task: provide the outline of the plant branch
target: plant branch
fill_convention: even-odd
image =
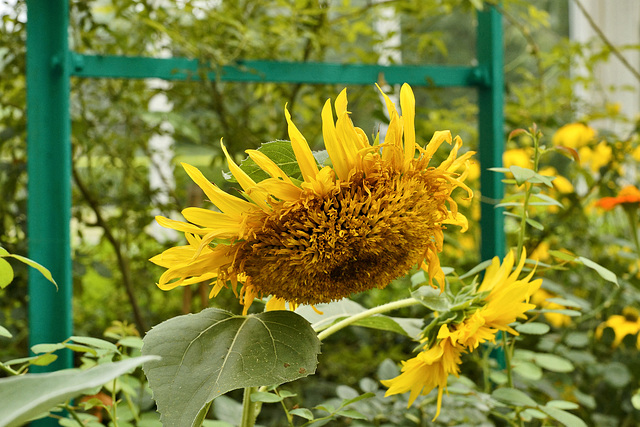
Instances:
[[[110,227],[104,219],[102,214],[101,207],[93,197],[79,175],[74,165],[72,165],[72,174],[74,182],[82,195],[93,211],[96,216],[96,225],[103,229],[104,235],[113,248],[122,277],[122,281],[133,311],[134,320],[139,331],[143,332],[147,330],[145,322],[133,290],[133,286],[131,278],[131,274],[128,262],[122,252],[121,243],[113,234]]]
[[[420,304],[420,302],[413,298],[406,298],[369,309],[360,313],[356,314],[334,324],[318,334],[318,339],[321,341],[336,332],[360,320],[367,318],[376,314],[384,313],[393,310],[414,305]]]
[[[595,22],[592,17],[587,11],[583,5],[580,0],[573,0],[576,5],[580,10],[588,22],[591,27],[602,41],[621,62],[625,68],[626,68],[633,74],[636,79],[640,82],[640,72],[634,68],[622,54],[618,48],[614,46]]]

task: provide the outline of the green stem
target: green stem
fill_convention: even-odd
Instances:
[[[524,183],[525,187],[525,196],[518,239],[516,258],[516,265],[518,265],[523,250],[526,233],[526,228],[529,204],[533,186],[535,184],[529,183]],[[534,145],[534,165],[533,169],[536,174],[539,170],[540,151],[539,146],[539,134],[535,123],[531,129],[531,135]]]
[[[256,392],[256,387],[246,387],[244,390],[243,400],[242,417],[240,427],[253,427],[255,424],[255,420],[257,415],[255,411],[256,404],[252,402],[250,397],[252,393]]]
[[[622,204],[623,207],[628,219],[631,233],[635,246],[636,254],[640,257],[640,241],[638,237],[638,233],[637,224],[638,224],[637,209],[638,209],[636,204]]]
[[[8,366],[1,363],[0,364],[0,369],[4,371],[8,374],[14,376],[19,375],[19,373],[20,372],[16,371]]]
[[[321,341],[336,332],[358,321],[369,317],[378,314],[409,306],[420,304],[420,302],[413,298],[408,298],[389,303],[376,307],[367,310],[349,317],[333,325],[319,333],[317,338]]]
[[[81,427],[82,427],[86,426],[84,424],[77,414],[69,404],[64,404],[63,407],[71,416]]]
[[[511,349],[508,344],[507,337],[507,332],[503,330],[502,335],[502,344],[504,352],[507,375],[508,386],[513,389],[513,379],[511,363]]]

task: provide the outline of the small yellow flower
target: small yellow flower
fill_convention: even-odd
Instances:
[[[512,250],[507,255],[501,265],[497,256],[493,259],[492,263],[486,271],[478,292],[490,291],[486,298],[487,304],[480,311],[485,320],[485,326],[519,335],[516,331],[508,325],[520,318],[526,318],[524,313],[529,310],[535,308],[535,304],[528,303],[531,296],[542,285],[542,279],[530,281],[534,273],[534,269],[523,279],[518,280],[526,258],[524,250],[517,267],[513,269],[515,258]]]
[[[409,408],[420,394],[428,395],[434,388],[438,388],[437,409],[434,420],[438,417],[440,412],[443,392],[446,388],[448,375],[452,374],[458,377],[461,361],[461,350],[454,346],[449,339],[443,339],[438,344],[420,352],[416,357],[402,362],[403,366],[400,375],[390,380],[381,380],[382,384],[389,387],[384,397],[410,391]]]
[[[511,149],[504,151],[503,156],[503,164],[506,169],[512,166],[518,166],[524,168],[531,168],[533,165],[532,161],[532,157],[533,151],[527,148],[519,148],[515,149]]]
[[[611,162],[612,156],[612,148],[604,141],[602,141],[592,149],[588,147],[583,147],[579,149],[580,162],[582,166],[587,167],[594,172],[599,172],[602,167],[607,165]]]
[[[483,306],[458,323],[442,324],[433,343],[414,358],[403,363],[402,373],[396,378],[382,382],[388,389],[385,396],[411,391],[409,407],[420,393],[427,394],[438,386],[437,410],[434,420],[438,417],[441,408],[442,394],[446,387],[448,374],[459,375],[460,355],[473,350],[486,341],[494,342],[497,331],[506,331],[518,336],[518,332],[509,326],[519,318],[526,318],[524,313],[536,306],[527,302],[531,296],[541,285],[542,279],[530,281],[533,271],[523,279],[518,279],[523,267],[526,256],[524,252],[517,267],[513,268],[515,262],[513,252],[509,252],[501,265],[498,256],[493,259],[477,292],[488,292]]]
[[[565,125],[558,129],[552,138],[553,145],[558,146],[564,146],[570,148],[577,149],[586,145],[593,141],[596,135],[596,131],[592,128],[582,123],[571,123],[566,125]]]
[[[532,295],[531,302],[543,309],[557,310],[566,309],[566,307],[554,302],[547,302],[548,299],[557,297],[557,296],[541,288]],[[571,322],[571,317],[567,315],[559,313],[544,313],[545,319],[553,326],[557,328],[568,326]]]
[[[373,146],[363,130],[353,125],[348,111],[346,89],[339,94],[334,105],[328,100],[321,113],[323,138],[332,166],[318,165],[305,138],[292,121],[288,110],[284,111],[292,147],[301,176],[297,179],[287,175],[275,162],[259,151],[247,149],[247,155],[271,177],[257,183],[233,161],[223,144],[229,168],[243,191],[244,199],[228,194],[213,184],[195,167],[183,163],[187,173],[204,192],[217,210],[189,207],[182,212],[188,223],[158,216],[159,224],[185,233],[188,245],[171,248],[150,260],[166,269],[157,286],[164,290],[207,281],[212,285],[211,298],[230,283],[246,313],[254,298],[272,295],[266,309],[281,309],[287,301],[292,305],[329,302],[373,288],[382,288],[417,264],[443,288],[444,278],[437,255],[443,248],[443,230],[448,223],[467,229],[467,218],[459,212],[451,193],[457,186],[465,189],[469,197],[473,194],[465,182],[471,151],[457,157],[463,142],[457,137],[453,141],[449,131],[436,132],[424,149],[415,141],[415,100],[411,88],[405,84],[400,91],[401,116],[388,97],[383,93],[391,120],[383,144]],[[448,158],[439,165],[430,165],[431,159],[443,142],[454,143]]]
[[[612,315],[604,322],[597,327],[596,332],[596,337],[601,338],[604,328],[608,327],[614,330],[615,338],[611,346],[615,348],[619,346],[627,335],[637,335],[640,331],[640,314],[637,309],[630,307],[625,307],[623,310],[622,315]],[[640,334],[637,341],[637,347],[640,351]]]

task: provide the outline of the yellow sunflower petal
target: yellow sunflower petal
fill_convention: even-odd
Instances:
[[[208,180],[204,176],[197,168],[185,163],[181,163],[183,167],[192,180],[203,190],[211,202],[224,213],[231,215],[239,215],[251,209],[253,205],[249,202],[231,195],[223,191]]]
[[[261,208],[266,211],[270,211],[270,207],[267,202],[266,199],[267,194],[263,191],[257,189],[255,181],[238,166],[236,164],[231,157],[221,140],[221,146],[225,155],[228,165],[232,174],[237,180],[249,198]]]
[[[291,116],[285,105],[285,115],[288,126],[288,131],[291,141],[292,147],[305,182],[310,182],[314,180],[318,172],[318,168],[317,163],[305,138],[292,121]]]
[[[405,83],[402,85],[400,93],[400,102],[403,121],[404,143],[404,161],[403,170],[407,170],[411,161],[415,155],[415,146],[416,142],[415,133],[415,98],[410,86]]]
[[[347,180],[350,171],[348,157],[344,147],[340,142],[334,123],[333,114],[330,100],[327,100],[322,110],[321,116],[322,118],[322,131],[326,149],[328,154],[331,159],[337,178],[343,181]]]
[[[273,178],[277,178],[281,179],[286,182],[291,182],[290,177],[274,162],[268,157],[259,151],[255,150],[246,150],[246,152],[249,156],[260,168],[266,172]]]

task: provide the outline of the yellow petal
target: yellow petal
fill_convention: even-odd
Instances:
[[[415,146],[416,142],[415,135],[415,98],[412,90],[409,85],[405,83],[401,88],[400,95],[400,102],[403,122],[404,142],[404,163],[403,170],[407,170],[408,166],[415,155]]]
[[[324,106],[321,114],[322,120],[322,126],[323,138],[325,143],[325,147],[333,164],[333,168],[340,180],[347,180],[350,169],[347,155],[344,148],[340,142],[335,128],[332,110],[330,100],[327,100]]]
[[[436,131],[430,141],[424,149],[423,154],[429,159],[431,159],[436,151],[442,143],[446,141],[450,144],[452,140],[452,137],[450,131]]]
[[[163,227],[172,229],[183,232],[190,233],[201,234],[199,235],[205,234],[209,231],[202,228],[185,222],[173,220],[162,216],[156,216],[155,218],[159,225]]]
[[[270,194],[280,200],[287,201],[295,201],[299,199],[302,191],[303,190],[290,182],[281,181],[281,180],[273,178],[269,178],[260,182],[258,185]]]
[[[272,210],[266,201],[267,194],[263,191],[256,191],[256,183],[234,162],[221,140],[221,146],[227,160],[228,165],[232,174],[237,180],[250,199],[266,212]]]
[[[186,220],[194,224],[213,230],[225,230],[230,233],[239,234],[241,222],[239,217],[230,217],[225,214],[205,209],[193,207],[190,207],[183,210],[182,213]]]
[[[256,150],[246,150],[246,152],[249,156],[260,168],[266,172],[273,178],[278,178],[283,180],[287,182],[291,182],[290,177],[274,162],[267,156],[260,152]]]
[[[243,213],[248,211],[254,209],[254,205],[249,202],[226,193],[205,178],[203,174],[196,168],[186,163],[182,163],[183,167],[192,180],[203,190],[211,202],[224,213],[231,215],[238,216]]]
[[[288,125],[288,132],[296,158],[301,170],[303,178],[305,182],[310,182],[315,179],[318,172],[318,168],[317,163],[305,138],[304,137],[292,121],[289,113],[285,105],[285,115]]]

